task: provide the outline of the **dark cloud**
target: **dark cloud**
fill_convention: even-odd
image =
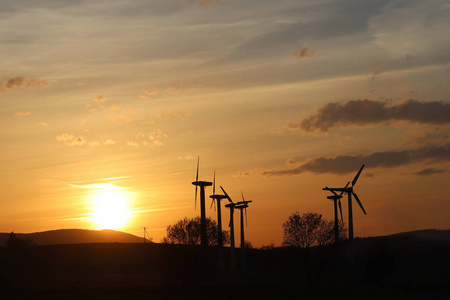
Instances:
[[[419,171],[415,173],[414,174],[414,175],[425,176],[436,174],[443,173],[447,171],[443,169],[430,168],[426,168],[426,169]]]
[[[8,89],[13,89],[17,87],[19,87],[23,85],[25,81],[25,77],[23,76],[19,76],[12,78],[8,79],[6,83],[5,82],[5,87]]]
[[[303,47],[303,48],[299,50],[294,53],[294,56],[298,58],[310,57],[314,56],[314,52],[310,49],[307,47]]]
[[[308,118],[295,122],[288,123],[288,128],[309,132],[316,130],[327,132],[330,128],[352,125],[362,126],[390,121],[407,121],[425,124],[450,124],[450,103],[445,103],[441,101],[435,101],[423,102],[415,100],[408,100],[396,105],[391,105],[387,102],[368,100],[353,100],[342,103],[329,103],[322,107],[313,115]]]
[[[202,8],[206,8],[214,6],[218,4],[222,0],[197,0],[192,2],[196,2],[197,7]],[[191,1],[189,0],[183,0],[184,3],[188,3]]]
[[[421,148],[398,151],[375,152],[368,155],[363,155],[345,156],[345,155],[333,157],[322,157],[314,158],[306,162],[295,168],[277,171],[264,171],[261,175],[268,176],[285,176],[300,174],[306,172],[310,172],[316,174],[328,173],[335,174],[342,174],[354,172],[363,164],[368,168],[391,168],[418,162],[426,161],[433,162],[446,162],[450,161],[450,143],[442,146],[434,145],[422,146]]]
[[[5,83],[0,82],[0,92],[5,92],[9,90],[12,90],[25,86],[28,88],[48,87],[49,85],[47,81],[38,79],[39,78],[34,77],[27,81],[25,76],[18,76],[11,78],[7,79]]]

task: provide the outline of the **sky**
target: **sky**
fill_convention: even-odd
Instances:
[[[370,1],[300,0],[148,0],[124,1],[0,0],[0,153],[2,191],[0,195],[0,232],[34,232],[66,228],[102,229],[111,227],[140,236],[144,227],[156,243],[164,237],[166,227],[185,217],[199,216],[199,203],[194,201],[197,159],[200,159],[199,180],[213,181],[215,171],[217,194],[221,185],[235,202],[241,200],[241,191],[250,202],[245,238],[257,247],[270,244],[281,245],[283,233],[282,225],[292,213],[314,212],[333,220],[333,205],[323,187],[342,187],[354,177],[361,165],[365,167],[355,187],[367,215],[354,205],[354,236],[366,237],[429,228],[450,229],[450,3],[445,0],[376,0]],[[216,220],[217,213],[207,199],[207,215]],[[229,210],[223,209],[224,230],[229,218]],[[347,200],[343,204],[345,222],[347,218]],[[111,220],[102,223],[102,215]]]

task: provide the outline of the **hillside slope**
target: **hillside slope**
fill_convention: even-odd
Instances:
[[[22,234],[24,233],[15,233],[15,237],[32,245],[42,245],[65,244],[96,243],[109,243],[113,242],[120,243],[143,243],[143,238],[138,237],[127,233],[111,230],[95,230],[73,229],[59,229],[61,230],[56,230],[41,232]],[[9,238],[10,233],[0,233],[0,246],[4,246]]]

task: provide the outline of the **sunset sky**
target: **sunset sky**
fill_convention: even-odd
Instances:
[[[323,187],[342,187],[353,178],[362,164],[366,165],[355,189],[368,214],[354,207],[355,236],[372,236],[427,228],[450,229],[450,4],[448,0],[376,0],[372,1],[296,0],[142,0],[124,1],[0,0],[0,149],[1,155],[0,232],[33,232],[65,228],[101,229],[111,227],[142,237],[144,225],[156,243],[164,236],[166,226],[186,217],[199,216],[194,204],[196,164],[200,156],[200,180],[212,181],[215,169],[217,189],[222,185],[235,201],[241,200],[241,192],[251,201],[245,237],[255,246],[282,243],[282,225],[292,213],[316,212],[331,220],[333,216],[333,205]],[[101,221],[102,214],[116,214],[111,225]],[[217,217],[207,200],[207,216]],[[228,224],[229,212],[223,208],[224,224]],[[347,223],[347,203],[343,201],[344,217]]]

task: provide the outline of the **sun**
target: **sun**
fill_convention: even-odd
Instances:
[[[129,208],[129,199],[128,194],[118,187],[113,185],[111,185],[96,191],[92,198],[92,219],[99,229],[112,229],[116,230],[122,228],[130,218],[131,212]]]

